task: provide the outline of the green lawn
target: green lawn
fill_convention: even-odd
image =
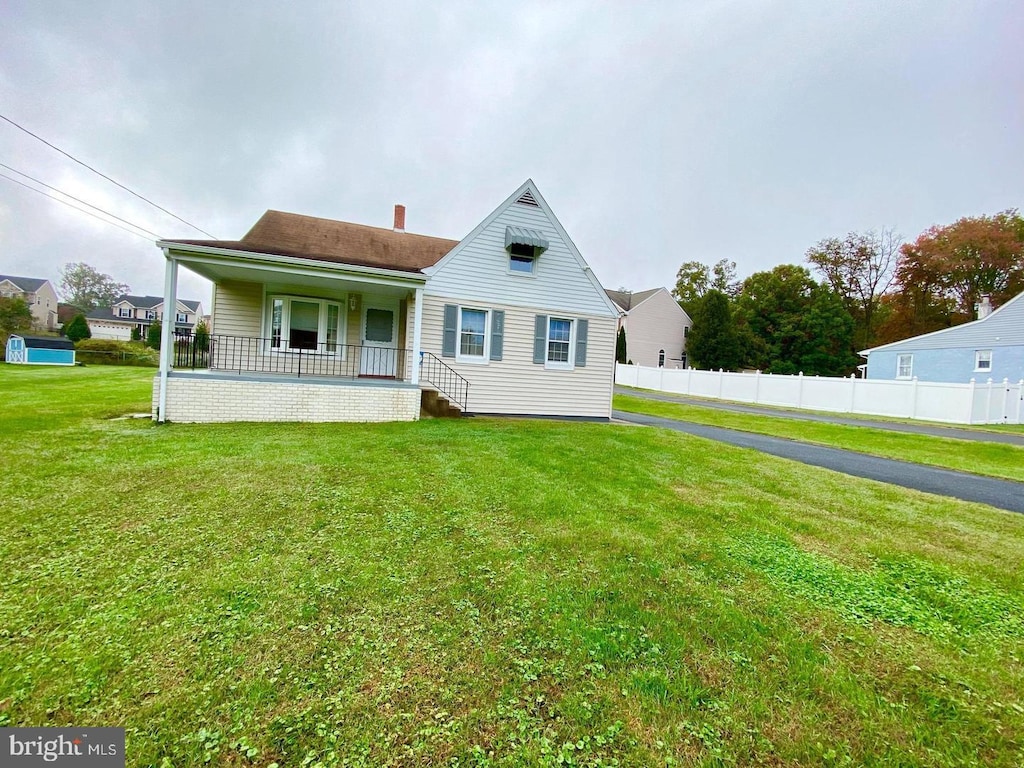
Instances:
[[[851,478],[666,431],[628,426],[476,419],[381,425],[164,425],[106,418],[148,409],[151,372],[107,367],[64,370],[0,367],[0,505],[0,725],[125,725],[130,766],[541,765],[981,765],[1020,766],[1024,758],[1024,517]]]
[[[992,442],[982,442],[890,431],[884,429],[817,422],[764,415],[756,415],[688,404],[667,402],[629,395],[616,394],[613,406],[619,410],[780,437],[855,451],[862,453],[1020,481],[1024,481],[1024,447]]]

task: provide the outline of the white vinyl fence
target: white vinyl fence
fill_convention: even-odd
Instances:
[[[680,370],[616,364],[616,384],[683,395],[781,407],[913,419],[962,424],[1020,424],[1024,407],[1024,382],[947,383],[841,378],[706,371],[691,369]]]

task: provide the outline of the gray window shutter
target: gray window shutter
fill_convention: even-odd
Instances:
[[[454,357],[456,348],[457,324],[457,315],[458,309],[456,305],[444,305],[444,318],[442,348],[442,357]]]
[[[535,318],[534,359],[533,360],[534,364],[544,364],[546,359],[547,327],[548,317],[544,315],[537,315]]]
[[[490,353],[490,360],[495,361],[501,361],[503,352],[504,315],[504,311],[494,309],[491,313],[491,330]]]
[[[585,367],[586,363],[587,342],[588,332],[588,319],[580,319],[576,321],[577,325],[575,367]]]

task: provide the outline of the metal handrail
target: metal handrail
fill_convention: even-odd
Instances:
[[[285,339],[220,335],[209,335],[197,339],[195,334],[175,335],[173,362],[174,368],[221,370],[239,373],[266,373],[299,377],[382,378],[405,380],[409,371],[412,350],[356,345],[319,343],[293,347],[289,347]]]
[[[427,382],[433,386],[451,402],[459,406],[464,414],[467,410],[469,382],[433,353],[420,351],[420,379]]]

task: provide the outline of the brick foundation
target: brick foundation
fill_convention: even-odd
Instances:
[[[358,381],[333,383],[304,382],[298,379],[263,381],[239,378],[173,374],[168,379],[166,421],[181,423],[254,422],[364,422],[411,421],[419,418],[420,402],[420,388],[401,382],[362,384]],[[153,381],[152,418],[157,418],[160,379],[158,374]]]

